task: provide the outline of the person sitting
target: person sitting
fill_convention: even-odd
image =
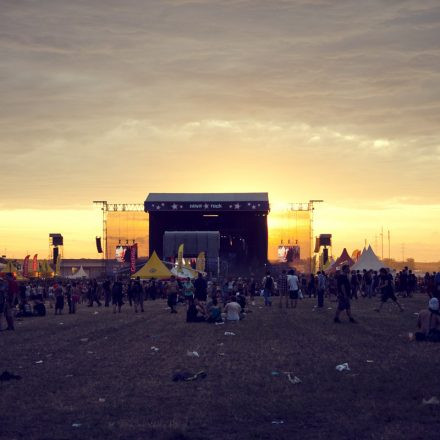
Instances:
[[[205,318],[203,315],[203,310],[198,301],[193,299],[194,298],[187,298],[188,303],[187,316],[187,322],[205,322]]]
[[[223,322],[223,318],[222,320],[220,305],[219,307],[217,298],[213,298],[211,302],[208,304],[207,309],[208,315],[207,322],[213,323],[222,322]]]
[[[234,300],[236,299],[231,297],[230,301],[227,303],[225,307],[226,321],[239,321],[240,319],[240,314],[242,310],[240,304]]]
[[[20,305],[19,307],[19,311],[16,316],[19,317],[32,317],[33,315],[31,305],[26,301],[28,300],[24,300]]]
[[[439,304],[439,300],[435,297],[430,299],[428,305],[428,309],[425,309],[419,312],[418,321],[417,325],[420,331],[415,333],[415,337],[417,341],[423,341],[440,342],[440,323]]]
[[[43,302],[38,300],[34,302],[33,313],[35,314],[33,315],[42,317],[46,315],[46,308]]]

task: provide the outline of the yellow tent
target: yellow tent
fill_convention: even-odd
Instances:
[[[142,279],[152,279],[150,278],[159,279],[168,279],[172,276],[171,272],[159,258],[154,251],[147,263],[137,272],[132,275],[132,278],[140,277]]]

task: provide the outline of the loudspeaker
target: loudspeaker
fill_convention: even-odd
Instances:
[[[331,246],[331,241],[332,235],[330,234],[321,234],[319,237],[319,242],[320,246]]]
[[[103,251],[101,243],[101,237],[96,237],[96,244],[97,252],[99,253],[103,253]]]
[[[327,248],[324,248],[323,251],[323,263],[324,265],[328,262],[329,256],[328,257],[329,252]]]
[[[53,250],[53,263],[55,266],[58,258],[59,252],[59,251],[58,247],[54,247]]]

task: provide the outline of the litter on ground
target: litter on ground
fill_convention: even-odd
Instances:
[[[434,396],[429,399],[423,399],[422,404],[425,405],[438,405],[440,404],[440,400],[435,396]]]
[[[196,351],[189,351],[188,349],[187,354],[187,356],[192,357],[200,357],[198,352]]]
[[[200,371],[194,374],[192,373],[187,372],[183,371],[185,372],[176,372],[172,377],[172,381],[176,382],[180,381],[184,381],[188,382],[189,381],[193,381],[199,379],[203,379],[207,376],[206,372],[202,371]]]
[[[299,384],[303,382],[296,376],[294,376],[292,377],[291,373],[288,373],[287,376],[289,381],[293,384]]]
[[[223,334],[226,336],[235,336],[235,333],[227,331]]]
[[[345,371],[350,371],[350,369],[348,363],[344,363],[336,366],[336,370],[340,372]]]

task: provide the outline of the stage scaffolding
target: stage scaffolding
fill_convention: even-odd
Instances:
[[[286,264],[302,271],[308,272],[312,270],[314,237],[313,236],[313,215],[316,203],[322,202],[320,199],[302,203],[290,203],[281,208],[271,210],[268,216],[268,261],[272,264]],[[116,246],[129,246],[138,243],[138,257],[149,257],[149,215],[144,210],[144,204],[124,203],[110,203],[106,201],[95,201],[94,204],[100,205],[103,215],[103,260],[115,260]],[[284,261],[281,255],[283,246],[286,253],[293,252],[295,257],[292,262]]]

